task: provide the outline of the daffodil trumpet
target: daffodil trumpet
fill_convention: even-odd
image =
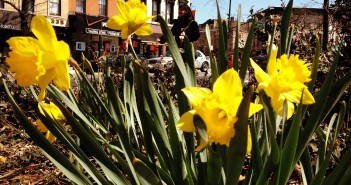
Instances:
[[[8,63],[10,71],[14,73],[14,77],[17,81],[18,85],[23,86],[29,86],[34,84],[38,84],[41,90],[38,97],[38,101],[42,101],[45,96],[45,90],[49,83],[53,82],[59,89],[65,91],[70,88],[70,77],[68,71],[68,61],[70,57],[70,50],[68,44],[62,41],[58,41],[54,30],[51,24],[44,16],[38,15],[33,17],[31,24],[31,29],[36,38],[30,37],[13,37],[6,41],[10,47],[9,57],[6,62]]]

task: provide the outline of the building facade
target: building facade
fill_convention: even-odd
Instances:
[[[77,59],[82,52],[91,59],[94,57],[98,57],[107,53],[114,54],[128,52],[126,49],[126,45],[121,38],[121,34],[119,30],[112,30],[106,27],[107,20],[111,17],[118,14],[118,12],[115,0],[93,0],[89,1],[83,0],[69,0],[69,38],[72,55]],[[158,43],[158,38],[163,35],[157,18],[156,16],[148,22],[152,28],[154,32],[152,35],[139,37],[137,35],[133,35],[132,40],[132,45],[137,54],[141,54],[148,58],[165,53],[166,46]],[[175,0],[140,0],[145,3],[148,8],[147,16],[160,15],[169,23],[177,16],[179,3],[184,3],[183,1]],[[89,49],[93,50],[93,57],[88,53],[92,53]]]
[[[11,5],[0,0],[0,52],[4,53],[8,53],[8,46],[6,40],[14,36],[30,35],[30,21],[34,15],[39,14],[45,16],[53,26],[57,34],[58,39],[61,40],[65,39],[68,27],[68,0],[21,0],[17,1],[10,1],[14,4]]]
[[[82,52],[86,55],[88,51],[88,47],[94,50],[94,53],[97,57],[102,55],[106,52],[112,53],[123,52],[125,45],[120,36],[121,34],[119,30],[112,30],[106,27],[107,19],[118,14],[116,0],[21,0],[15,1],[16,8],[12,7],[0,0],[0,52],[7,52],[7,47],[6,40],[13,36],[23,35],[23,29],[21,25],[24,21],[29,30],[30,21],[33,16],[37,14],[44,15],[52,24],[57,34],[58,39],[66,41],[70,46],[72,54],[75,59],[80,58]],[[163,54],[166,50],[166,46],[158,43],[158,39],[162,34],[157,16],[148,22],[152,27],[154,32],[152,35],[143,37],[133,36],[133,46],[136,52],[145,55],[151,56]],[[171,25],[173,19],[177,18],[179,3],[190,3],[185,0],[140,0],[148,6],[148,11],[147,16],[156,15],[160,15]],[[26,13],[26,21],[21,15],[21,13]]]

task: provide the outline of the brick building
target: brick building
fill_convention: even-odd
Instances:
[[[57,34],[58,39],[64,39],[65,37],[68,25],[68,0],[24,0],[20,1],[11,1],[13,6],[0,0],[0,52],[5,53],[8,51],[8,46],[6,40],[13,36],[19,36],[25,34],[29,34],[24,32],[25,30],[29,30],[30,25],[30,21],[33,15],[39,14],[45,16],[50,21],[54,28]]]
[[[116,4],[116,0],[20,0],[14,1],[17,8],[22,11],[24,3],[29,6],[27,25],[28,26],[33,15],[38,14],[45,15],[54,27],[59,40],[64,40],[70,45],[72,54],[75,58],[79,57],[81,52],[87,53],[87,46],[92,46],[99,56],[105,51],[114,53],[124,48],[120,36],[119,30],[111,30],[106,27],[106,20],[114,15],[118,14]],[[20,26],[21,21],[20,14],[14,8],[0,1],[0,52],[7,52],[7,47],[6,40],[13,36],[21,35],[23,31]],[[159,44],[157,39],[163,34],[156,17],[148,22],[154,30],[154,34],[146,37],[133,36],[133,46],[137,53],[144,54],[148,51],[150,55],[159,55],[165,53],[166,46]],[[170,24],[173,19],[177,18],[179,3],[191,3],[186,0],[140,0],[148,6],[148,11],[147,16],[156,15],[160,15]]]

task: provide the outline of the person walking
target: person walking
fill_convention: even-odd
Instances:
[[[194,20],[191,9],[188,5],[184,4],[179,7],[178,15],[178,19],[174,19],[173,22],[173,26],[171,29],[171,31],[175,37],[176,42],[179,48],[181,53],[184,53],[184,44],[183,42],[184,36],[187,36],[190,42],[193,42],[198,40],[200,36],[198,23]],[[166,38],[162,37],[160,39],[160,43],[165,43],[165,39]]]

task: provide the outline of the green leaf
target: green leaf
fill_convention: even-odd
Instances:
[[[298,141],[302,119],[302,109],[303,105],[301,101],[302,101],[303,93],[301,97],[300,103],[297,108],[297,110],[295,114],[287,137],[284,144],[281,155],[280,168],[279,184],[286,184],[288,181],[291,174],[290,175],[290,170],[294,168],[295,164],[294,162],[294,158],[298,142]],[[286,108],[285,110],[287,111],[287,104],[285,104]]]
[[[185,86],[190,86],[190,81],[188,77],[184,62],[181,55],[179,51],[179,49],[175,41],[174,37],[169,28],[167,23],[165,21],[162,16],[158,16],[157,18],[158,18],[163,34],[164,35],[169,48],[171,52],[173,58],[176,65],[179,69],[181,75],[184,79],[184,82]]]
[[[252,23],[250,29],[245,45],[243,54],[242,58],[242,62],[240,67],[239,74],[242,84],[244,84],[244,80],[246,75],[246,73],[250,59],[252,48],[254,37],[255,39],[254,33],[256,25],[257,19],[258,18],[255,18]]]
[[[264,110],[267,116],[267,121],[263,127],[265,128],[266,139],[265,143],[267,144],[267,151],[268,155],[266,158],[263,169],[259,175],[256,185],[261,185],[266,184],[269,178],[272,173],[276,168],[279,163],[280,157],[280,150],[278,146],[277,142],[275,138],[276,136],[275,132],[272,127],[272,125],[275,125],[275,121],[273,109],[270,104],[270,102],[264,91],[259,91],[260,99],[264,108]]]
[[[227,61],[227,38],[225,38],[227,31],[227,30],[223,28],[226,28],[225,24],[224,26],[221,17],[219,8],[218,1],[216,1],[217,9],[217,19],[218,25],[219,31],[218,29],[219,34],[218,41],[218,46],[219,50],[218,55],[218,72],[219,75],[226,71],[228,62]]]
[[[117,182],[123,184],[130,184],[129,182],[116,166],[109,158],[109,157],[103,149],[101,145],[97,139],[92,132],[81,125],[77,120],[71,113],[71,112],[64,108],[64,106],[56,96],[50,96],[52,97],[52,101],[59,107],[62,113],[70,124],[75,134],[83,141],[82,143],[86,148],[89,153],[105,166],[115,173],[115,178],[109,178],[110,181]]]
[[[211,185],[218,185],[220,181],[221,177],[222,166],[222,162],[220,156],[214,150],[210,148],[209,151],[207,166],[207,172],[208,184]]]
[[[287,56],[290,56],[290,50],[293,34],[294,36],[294,25],[291,25],[289,28],[289,34],[287,42],[287,47],[286,52],[287,50],[286,54],[287,52]]]
[[[215,56],[211,54],[211,52],[210,48],[212,47],[211,40],[211,35],[210,30],[208,24],[206,24],[206,26],[205,30],[208,46],[207,44],[208,51],[210,54],[211,70],[211,80],[212,80],[211,84],[212,86],[214,82],[215,82],[219,75],[218,73],[218,69],[216,60]]]
[[[136,158],[133,160],[133,164],[134,166],[136,171],[142,185],[162,185],[162,183],[161,181],[153,172],[147,165],[140,160]]]
[[[351,147],[349,147],[338,164],[330,174],[326,177],[325,178],[321,185],[339,184],[339,183],[343,177],[347,175],[348,174],[345,174],[350,172],[351,164],[351,158],[348,156],[351,156]],[[347,176],[345,179],[350,178],[351,177],[350,174],[348,178]]]
[[[97,169],[89,159],[71,137],[64,129],[61,125],[51,118],[50,115],[46,112],[44,108],[43,109],[43,110],[46,116],[45,116],[40,113],[38,115],[43,124],[71,151],[78,160],[83,167],[95,181],[96,182],[100,184],[110,184],[110,183]]]
[[[304,131],[300,134],[298,146],[295,158],[295,163],[297,162],[305,149],[311,137],[315,130],[318,126],[321,120],[322,116],[325,116],[323,112],[326,107],[325,106],[327,102],[328,96],[330,92],[332,82],[334,78],[334,76],[338,61],[338,56],[340,55],[337,55],[331,67],[323,84],[319,93],[315,99],[316,103],[313,106],[311,113],[306,122]],[[327,107],[331,109],[334,106],[329,106]]]
[[[240,27],[241,21],[240,23],[241,17],[241,4],[239,3],[238,7],[237,18],[237,22],[235,38],[235,46],[234,51],[233,68],[237,71],[239,71],[239,35]]]
[[[253,120],[250,127],[251,131],[251,136],[252,144],[251,155],[250,168],[248,174],[245,179],[245,185],[246,185],[257,182],[258,175],[255,174],[260,174],[263,169],[263,163],[262,158],[260,154],[261,149],[262,151],[262,147],[260,147],[260,145],[258,137],[260,135],[259,132],[259,128],[261,127],[262,123],[262,119],[254,119]],[[260,118],[262,117],[263,112],[259,112]],[[261,137],[263,137],[262,134]]]
[[[251,86],[246,93],[239,106],[237,114],[238,120],[234,125],[235,133],[234,137],[231,140],[227,156],[227,167],[225,171],[226,185],[237,184],[240,176],[245,159],[247,150],[248,136],[248,118],[251,98],[253,94],[254,88],[255,87]]]
[[[288,31],[290,23],[291,14],[292,12],[293,0],[290,0],[283,14],[281,24],[280,42],[278,54],[278,57],[282,55],[282,54],[286,54],[289,52],[287,51],[288,45],[287,47],[288,39]]]
[[[207,130],[206,126],[204,122],[199,115],[194,115],[193,121],[197,131],[202,139],[207,143],[208,143],[208,137]]]
[[[7,84],[3,78],[3,83],[10,102],[17,119],[23,126],[26,132],[37,145],[42,149],[44,153],[63,173],[65,175],[74,182],[78,184],[92,184],[88,178],[82,174],[82,172],[75,167],[66,157],[47,140],[28,119],[28,118],[17,104],[10,92],[8,88]]]
[[[342,102],[341,105],[338,118],[336,124],[335,131],[333,135],[334,136],[329,143],[329,147],[328,144],[328,136],[326,137],[325,146],[328,146],[329,149],[327,154],[325,157],[324,161],[321,163],[320,168],[319,168],[315,177],[310,184],[313,185],[317,185],[322,184],[323,181],[325,177],[325,174],[329,166],[329,164],[332,154],[334,151],[335,146],[335,142],[339,134],[341,128],[343,124],[343,122],[345,115],[346,110],[346,106],[345,102]],[[326,150],[327,149],[323,150],[326,151]]]

